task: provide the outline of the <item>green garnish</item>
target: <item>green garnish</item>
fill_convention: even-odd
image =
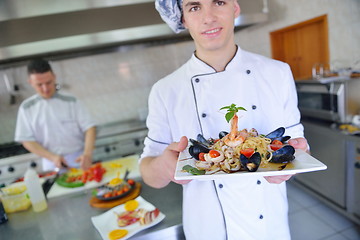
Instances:
[[[191,174],[196,175],[204,175],[206,171],[204,170],[200,170],[196,168],[189,165],[186,165],[181,169]]]
[[[227,122],[231,122],[230,121],[240,109],[241,110],[248,111],[245,108],[241,107],[237,107],[236,104],[231,104],[230,106],[226,106],[221,108],[220,110],[222,110],[227,109],[227,113],[226,113],[225,117],[227,121]]]

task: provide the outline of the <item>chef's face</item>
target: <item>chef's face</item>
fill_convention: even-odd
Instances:
[[[240,15],[240,7],[236,0],[183,0],[182,6],[183,8],[183,21],[184,25],[189,31],[195,42],[197,52],[198,51],[209,51],[223,49],[230,46],[234,47],[234,19]]]
[[[28,80],[31,85],[39,95],[46,99],[50,98],[55,94],[56,90],[56,79],[55,74],[51,71],[47,71],[49,72],[41,73],[33,73],[29,75],[29,79]]]

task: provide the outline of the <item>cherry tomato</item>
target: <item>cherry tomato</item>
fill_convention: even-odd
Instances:
[[[270,144],[270,148],[274,151],[275,151],[283,147],[283,145],[275,144]]]
[[[274,140],[270,145],[270,148],[274,151],[275,151],[283,147],[283,143],[282,142],[278,140]]]
[[[210,149],[209,154],[211,158],[215,158],[221,155],[220,154],[217,150],[211,150]]]
[[[254,154],[255,150],[252,148],[244,148],[246,149],[242,149],[240,152],[241,154],[248,158],[249,158]]]
[[[128,184],[133,185],[135,184],[135,181],[133,179],[129,179],[127,180]]]
[[[204,158],[205,152],[204,154],[203,152],[199,154],[199,160],[201,161],[205,161],[205,156]]]
[[[112,196],[112,193],[110,192],[106,193],[102,196],[105,198],[108,198]]]
[[[282,145],[284,144],[279,140],[273,140],[271,144],[275,144]]]

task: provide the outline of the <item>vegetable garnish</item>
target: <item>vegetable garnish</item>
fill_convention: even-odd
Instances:
[[[222,110],[227,109],[227,113],[226,113],[225,117],[227,121],[227,122],[231,122],[230,121],[239,110],[248,111],[245,108],[241,107],[237,107],[236,104],[231,104],[230,106],[226,106],[221,108],[220,110]]]
[[[181,169],[191,174],[196,175],[204,175],[206,171],[204,170],[200,170],[196,168],[189,165],[186,165]]]

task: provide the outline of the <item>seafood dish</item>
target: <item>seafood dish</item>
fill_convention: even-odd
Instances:
[[[233,104],[221,109],[229,109],[225,117],[230,124],[230,132],[220,131],[218,138],[211,138],[207,139],[199,133],[195,139],[189,139],[189,146],[184,152],[180,153],[175,174],[175,180],[195,179],[204,176],[214,176],[214,177],[203,177],[203,179],[214,179],[216,175],[233,175],[239,173],[257,173],[262,176],[292,174],[303,172],[322,170],[327,169],[325,165],[305,152],[299,149],[295,150],[288,142],[291,136],[285,136],[285,127],[280,127],[267,134],[259,134],[255,128],[238,130],[238,119],[237,112],[244,109]],[[296,159],[301,159],[301,161],[293,161]]]

